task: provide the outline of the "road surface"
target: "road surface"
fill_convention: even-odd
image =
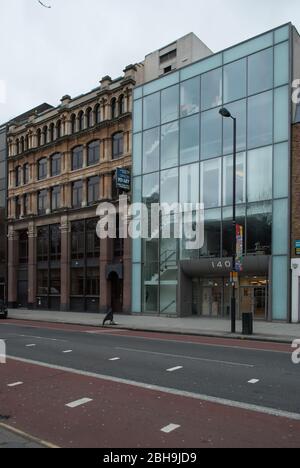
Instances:
[[[0,419],[5,417],[8,424],[54,446],[65,447],[137,448],[269,447],[300,447],[300,395],[298,390],[300,366],[291,362],[292,347],[283,344],[267,343],[127,331],[57,324],[15,321],[0,322],[0,339],[6,340],[8,363],[0,365]]]

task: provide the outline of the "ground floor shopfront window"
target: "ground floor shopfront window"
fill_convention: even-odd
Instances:
[[[230,318],[230,307],[232,288],[228,278],[196,278],[192,280],[193,285],[192,310],[192,315],[201,317]],[[266,277],[248,276],[240,279],[236,295],[237,299],[237,304],[238,318],[241,319],[243,313],[252,313],[255,320],[267,320],[268,314],[269,281]]]

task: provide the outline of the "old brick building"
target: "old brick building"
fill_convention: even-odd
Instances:
[[[291,179],[291,194],[292,192],[291,203],[292,206],[291,211],[291,252],[292,284],[292,316],[294,321],[297,322],[300,316],[300,250],[298,247],[300,239],[300,158],[300,106],[299,104],[295,116],[295,120],[292,131],[292,156]]]
[[[125,69],[123,77],[113,81],[108,76],[102,79],[100,87],[74,99],[65,95],[57,109],[47,105],[42,112],[35,112],[21,120],[10,123],[8,137],[8,303],[12,307],[44,308],[81,311],[104,311],[112,304],[116,311],[130,312],[131,253],[130,255],[130,241],[112,240],[100,241],[96,234],[96,209],[100,201],[117,200],[118,196],[115,181],[116,168],[131,168],[131,130],[132,90],[135,84],[137,67],[130,66]]]

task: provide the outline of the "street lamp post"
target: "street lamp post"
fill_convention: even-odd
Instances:
[[[234,275],[236,272],[236,258],[237,254],[236,235],[236,228],[237,224],[236,219],[236,170],[237,148],[237,119],[230,114],[229,109],[223,108],[219,111],[222,118],[231,118],[233,121],[233,207],[232,230],[232,250],[233,254],[232,261],[232,277],[233,285],[232,289],[231,306],[231,333],[236,333],[236,294],[235,281]]]

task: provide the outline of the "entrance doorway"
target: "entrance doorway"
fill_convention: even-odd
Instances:
[[[19,280],[18,283],[18,307],[22,308],[26,308],[28,305],[28,281],[23,280]]]
[[[123,280],[119,278],[118,274],[114,272],[109,275],[109,279],[111,282],[111,306],[114,314],[115,313],[122,313],[123,307]]]
[[[243,286],[240,290],[240,319],[243,313],[252,313],[255,320],[267,320],[268,303],[268,299],[267,286]]]

